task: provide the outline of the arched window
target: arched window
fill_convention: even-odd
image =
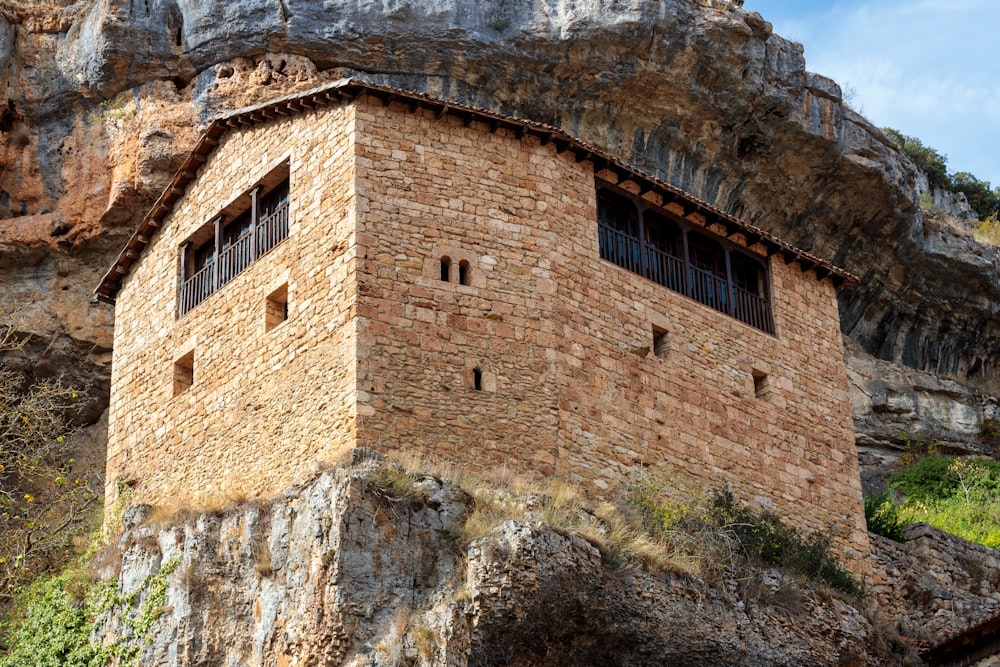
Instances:
[[[443,256],[440,261],[440,279],[445,282],[449,282],[450,278],[450,270],[452,262],[449,256]]]
[[[470,266],[469,261],[463,260],[459,262],[459,284],[464,285],[470,285]]]

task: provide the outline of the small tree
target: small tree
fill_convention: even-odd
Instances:
[[[971,207],[975,210],[980,219],[987,219],[992,216],[996,216],[1000,209],[1000,187],[993,191],[989,182],[979,180],[972,174],[968,172],[958,172],[952,175],[952,189],[965,194]]]
[[[923,144],[918,138],[905,135],[895,129],[886,127],[882,129],[886,136],[896,143],[904,154],[919,168],[925,173],[931,186],[950,190],[952,186],[947,169],[947,158],[936,150]]]
[[[22,333],[24,322],[14,312],[0,312],[0,610],[19,586],[64,559],[66,551],[94,504],[96,496],[88,480],[71,478],[71,446],[68,437],[73,430],[72,411],[80,406],[84,398],[81,392],[64,384],[60,379],[33,380],[12,369],[6,361],[13,354],[23,351],[31,337]]]

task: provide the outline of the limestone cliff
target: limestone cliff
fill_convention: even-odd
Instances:
[[[466,544],[456,538],[473,506],[470,497],[446,480],[425,476],[415,479],[411,493],[397,496],[380,483],[370,458],[362,457],[363,465],[332,470],[268,503],[163,522],[148,519],[148,508],[135,507],[126,516],[126,530],[119,543],[122,556],[119,586],[121,598],[137,593],[131,604],[119,604],[100,634],[106,645],[139,645],[143,665],[349,665],[353,666],[596,665],[902,665],[904,654],[853,607],[808,586],[792,598],[782,597],[781,574],[765,572],[756,593],[738,592],[736,585],[711,585],[686,575],[611,568],[591,542],[548,528],[538,516],[502,522],[486,536]],[[126,618],[155,618],[147,627]]]
[[[837,83],[807,71],[801,46],[773,34],[769,23],[728,0],[592,1],[585,2],[440,0],[373,4],[351,0],[317,3],[305,0],[145,0],[92,0],[44,4],[10,1],[0,4],[0,81],[6,100],[0,109],[0,272],[5,304],[26,305],[47,361],[34,372],[67,371],[95,390],[89,420],[103,407],[111,342],[111,309],[89,302],[90,291],[124,238],[209,118],[224,110],[349,73],[555,124],[862,276],[862,284],[841,294],[843,331],[855,344],[848,347],[859,397],[883,380],[882,369],[903,367],[989,388],[996,377],[1000,334],[994,315],[1000,302],[995,250],[978,246],[960,223],[930,217],[917,206],[923,180],[877,129],[844,103]],[[943,431],[968,433],[965,420],[982,418],[983,404],[959,385],[960,402],[970,409]],[[871,408],[857,423],[877,441],[895,425]],[[894,392],[916,391],[948,403],[955,392],[901,383]],[[910,426],[933,430],[936,418]]]

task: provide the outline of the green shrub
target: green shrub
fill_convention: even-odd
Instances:
[[[985,419],[981,422],[978,434],[980,441],[995,453],[997,452],[1000,445],[1000,421],[994,418]]]
[[[908,501],[934,502],[965,494],[967,489],[974,494],[986,496],[1000,493],[1000,462],[981,459],[966,460],[948,456],[932,456],[920,460],[908,467],[894,474],[890,479],[891,486],[904,494]]]
[[[137,664],[141,654],[141,647],[148,639],[156,622],[164,612],[166,601],[167,578],[180,563],[180,555],[163,563],[157,573],[148,575],[134,591],[126,595],[118,594],[116,580],[94,581],[90,578],[89,564],[97,552],[96,537],[88,552],[56,574],[43,576],[21,590],[16,600],[15,611],[6,622],[0,624],[0,667],[103,667],[113,663],[119,665]],[[104,644],[94,641],[94,633],[113,610],[119,611],[120,641]]]
[[[97,610],[101,609],[107,592],[113,589],[114,582],[105,585],[85,587],[85,599],[78,598],[74,593],[79,586],[74,573],[68,571],[38,581],[26,590],[19,601],[19,622],[5,639],[10,651],[6,656],[0,658],[0,667],[94,667],[107,664],[113,656],[106,649],[91,642],[89,638],[94,627]]]
[[[983,459],[963,459],[954,457],[932,456],[921,460],[893,475],[890,480],[893,487],[905,495],[905,500],[899,509],[900,518],[909,522],[922,521],[957,536],[995,548],[1000,548],[1000,462]]]
[[[892,128],[881,128],[885,134],[898,145],[902,153],[914,163],[926,175],[931,186],[946,189],[951,189],[951,181],[948,175],[947,166],[947,158],[934,149],[923,144],[918,138],[906,135]]]
[[[863,503],[867,527],[869,531],[900,543],[905,541],[903,530],[905,523],[900,513],[900,509],[893,500],[891,491],[887,491],[881,494],[865,496]]]
[[[1000,188],[992,190],[989,182],[979,180],[972,174],[968,172],[957,172],[951,176],[951,190],[965,194],[970,205],[976,212],[981,220],[996,216],[1000,210]]]
[[[930,501],[950,497],[958,489],[958,477],[948,469],[953,461],[953,457],[935,456],[929,456],[915,462],[894,474],[890,478],[890,484],[906,497],[907,501]]]
[[[736,501],[730,490],[724,489],[713,495],[710,516],[717,526],[728,533],[749,562],[786,568],[793,572],[819,580],[851,596],[860,597],[864,596],[864,585],[839,563],[831,552],[831,536],[816,531],[805,535],[797,529],[786,524],[774,513],[764,509],[755,509]]]

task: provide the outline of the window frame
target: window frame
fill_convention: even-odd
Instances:
[[[237,276],[287,238],[290,233],[291,219],[289,214],[291,195],[289,160],[287,158],[250,189],[234,199],[208,223],[201,227],[180,244],[176,309],[176,317],[181,318]]]
[[[596,178],[598,238],[598,250],[601,258],[769,334],[775,334],[771,293],[770,267],[767,259],[622,188]],[[634,220],[635,233],[609,225],[608,220]],[[757,267],[757,292],[750,290],[743,285],[750,282],[747,267]],[[665,223],[673,225],[680,234],[679,239],[661,226]],[[611,212],[608,206],[630,206],[629,212]],[[656,229],[646,223],[647,216],[661,219]],[[738,277],[733,264],[742,270]],[[672,246],[672,251],[658,246]]]

